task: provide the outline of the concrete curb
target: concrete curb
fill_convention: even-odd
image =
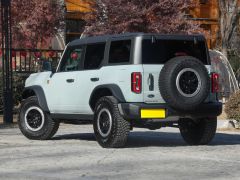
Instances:
[[[218,120],[217,125],[217,129],[236,129],[234,126],[234,120]]]
[[[229,120],[218,120],[217,123],[217,128],[219,129],[228,128],[229,124]]]

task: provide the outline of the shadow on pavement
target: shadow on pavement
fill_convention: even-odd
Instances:
[[[62,135],[58,135],[52,138],[52,140],[74,140],[72,139],[79,140],[94,141],[96,141],[95,137],[93,133],[78,133],[76,134],[70,134]]]
[[[5,124],[1,123],[3,124],[0,123],[0,129],[4,129],[13,128],[17,128],[18,126],[18,124],[17,123],[9,124]]]
[[[154,132],[148,131],[144,132],[140,131],[142,132],[131,132],[129,136],[126,148],[147,147],[155,146],[164,147],[185,146],[187,145],[183,140],[180,134],[180,133],[158,132]],[[229,145],[240,145],[240,134],[233,134],[217,133],[214,139],[210,144],[210,146]],[[77,134],[73,134],[59,135],[53,138],[52,140],[73,140],[73,139],[77,140],[92,141],[96,141],[95,137],[93,133],[79,133]]]
[[[216,145],[240,145],[240,133],[232,134],[221,133],[217,133],[214,139],[211,144],[211,145],[215,146]]]

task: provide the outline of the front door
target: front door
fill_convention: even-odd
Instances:
[[[48,105],[51,113],[68,114],[73,114],[80,113],[81,109],[82,109],[81,104],[81,97],[79,97],[81,94],[81,89],[84,87],[80,87],[79,81],[78,77],[81,76],[82,70],[81,72],[83,61],[83,55],[84,49],[82,45],[77,47],[68,47],[63,57],[56,73],[49,78],[47,87],[45,92]]]

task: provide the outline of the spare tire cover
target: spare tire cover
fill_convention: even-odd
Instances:
[[[193,57],[189,56],[184,56],[180,57],[176,57],[168,61],[164,66],[160,73],[159,80],[159,88],[161,95],[168,105],[175,109],[187,111],[196,109],[208,96],[210,92],[210,77],[206,68],[203,63],[199,60]]]

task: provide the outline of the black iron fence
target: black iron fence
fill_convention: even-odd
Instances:
[[[21,93],[24,87],[24,83],[26,78],[32,73],[41,71],[43,63],[46,61],[50,62],[52,65],[56,67],[61,57],[63,51],[62,50],[40,49],[12,49],[11,53],[12,57],[12,62],[11,66],[13,77],[12,75],[13,87],[13,100],[15,109],[17,108],[21,100]],[[0,79],[1,77],[0,86],[0,115],[3,111],[3,95],[2,74],[2,54],[0,51]]]
[[[40,71],[42,69],[39,69],[44,61],[49,61],[55,66],[57,65],[62,53],[62,50],[58,50],[42,49],[13,49],[12,52],[12,68],[13,72],[24,73],[31,73]]]

